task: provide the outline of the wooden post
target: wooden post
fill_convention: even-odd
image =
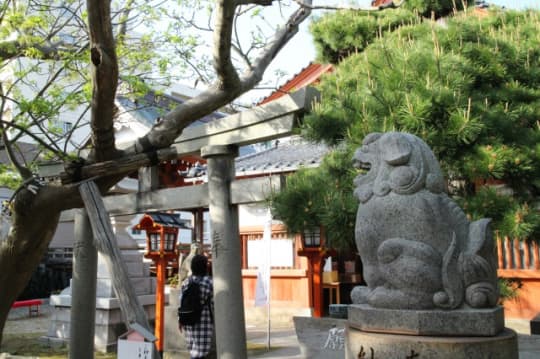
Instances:
[[[319,255],[320,256],[312,257],[313,275],[313,299],[314,309],[313,316],[318,318],[322,317],[324,313],[322,279],[322,266],[323,256]]]
[[[514,262],[512,254],[512,247],[510,238],[507,236],[504,237],[505,243],[505,247],[506,265],[506,269],[514,269]]]
[[[329,255],[318,248],[314,249],[308,249],[299,250],[297,255],[307,257],[309,266],[308,275],[310,279],[310,285],[309,285],[311,293],[310,304],[312,304],[313,312],[313,317],[319,318],[323,316],[324,312],[323,287],[322,278],[322,261]]]
[[[523,241],[524,251],[524,259],[523,257],[524,265],[524,269],[530,269],[531,264],[530,259],[530,252],[529,241],[530,240],[526,239]]]
[[[496,241],[497,245],[497,249],[498,263],[498,268],[503,270],[504,266],[503,242],[503,240],[498,234],[497,237]]]
[[[143,308],[139,302],[128,275],[128,271],[120,253],[112,227],[109,215],[104,206],[99,190],[93,181],[80,183],[79,190],[85,206],[93,232],[97,249],[102,256],[112,275],[112,282],[115,293],[118,299],[125,324],[128,329],[131,323],[137,323],[149,331],[152,332]],[[160,358],[160,353],[154,350],[156,358]]]
[[[234,158],[237,154],[237,148],[232,146],[209,146],[201,149],[201,155],[207,159],[208,171],[208,189],[211,229],[214,290],[215,323],[217,350],[218,359],[247,359],[245,324],[242,283],[240,241],[239,234],[238,207],[232,204],[231,197],[231,183],[235,177]]]
[[[516,238],[514,238],[513,241],[513,252],[515,260],[515,269],[523,269],[523,259],[521,255],[520,246],[520,241]]]
[[[93,243],[93,235],[91,226],[86,212],[83,208],[76,211],[74,229],[75,240],[73,258],[73,271],[71,287],[72,291],[71,296],[72,302],[70,318],[69,359],[94,359],[94,345],[95,323],[97,268],[97,250]]]
[[[538,245],[536,241],[532,241],[532,246],[534,254],[534,269],[538,270],[539,268],[540,270],[540,263],[539,250]]]

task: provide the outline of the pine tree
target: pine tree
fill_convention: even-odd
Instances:
[[[318,218],[321,223],[334,229],[330,245],[337,247],[351,246],[351,229],[342,223],[354,223],[355,206],[352,197],[352,185],[344,185],[334,188],[329,184],[351,181],[351,158],[364,136],[372,132],[401,131],[412,133],[424,139],[434,151],[448,179],[451,193],[472,219],[487,217],[493,218],[493,225],[500,235],[521,239],[540,239],[540,218],[537,199],[540,192],[540,89],[540,56],[539,11],[522,12],[492,9],[486,17],[474,16],[471,8],[437,20],[418,16],[427,12],[402,9],[367,15],[354,13],[328,14],[312,26],[321,61],[335,63],[335,71],[323,78],[320,84],[322,99],[312,114],[307,117],[302,132],[308,138],[337,146],[332,159],[327,159],[312,177],[326,184],[324,206],[312,205],[323,210],[316,213],[304,212],[308,216]],[[286,200],[287,190],[273,199],[280,217],[279,206],[295,206]],[[487,183],[499,183],[502,187],[478,186]],[[347,211],[338,211],[340,201]],[[288,216],[281,216],[287,225]]]

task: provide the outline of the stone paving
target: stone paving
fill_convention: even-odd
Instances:
[[[271,332],[271,351],[259,350],[256,355],[250,355],[249,358],[262,358],[271,359],[284,358],[297,359],[302,358],[292,320],[282,320],[273,324]],[[46,334],[49,324],[51,312],[51,308],[47,305],[42,305],[39,316],[29,316],[28,308],[21,308],[13,309],[9,314],[4,333],[9,334],[38,333]],[[520,355],[519,359],[535,359],[540,358],[540,335],[530,335],[529,321],[516,319],[506,319],[506,326],[515,330],[518,334]],[[267,344],[267,324],[262,318],[258,320],[247,320],[247,336],[248,342],[255,344],[259,346],[263,346]],[[11,357],[4,354],[0,354],[0,359]]]

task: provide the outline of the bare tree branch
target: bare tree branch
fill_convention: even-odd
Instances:
[[[114,113],[114,102],[118,81],[118,65],[116,56],[115,45],[110,16],[110,1],[104,0],[88,0],[87,5],[90,34],[90,42],[93,85],[91,120],[93,154],[98,161],[113,158],[116,154],[114,139],[113,119]]]
[[[231,59],[231,41],[236,7],[250,3],[263,4],[272,4],[268,1],[256,2],[247,2],[228,0],[221,0],[217,6],[216,13],[214,44],[214,61],[218,78],[216,83],[210,88],[198,96],[187,101],[165,115],[161,121],[152,128],[150,132],[141,138],[132,146],[125,150],[127,155],[150,151],[171,145],[185,127],[194,121],[210,112],[214,111],[227,104],[256,85],[262,78],[264,71],[280,50],[298,31],[298,27],[311,13],[310,9],[302,7],[292,14],[285,26],[278,31],[273,40],[240,81]]]
[[[245,74],[242,80],[244,86],[248,86],[253,87],[261,80],[264,72],[270,63],[276,56],[283,47],[298,31],[301,23],[310,16],[311,12],[310,8],[306,6],[307,7],[301,7],[290,16],[286,24],[280,29],[276,33],[273,40],[268,44],[260,57],[255,60],[253,68],[249,72]],[[313,2],[310,0],[304,2],[309,5]]]
[[[9,6],[12,1],[13,0],[7,0],[0,4],[0,25],[3,21],[4,19],[4,17]]]
[[[222,0],[218,2],[217,11],[217,15],[215,23],[214,42],[214,50],[213,54],[214,60],[214,64],[219,82],[216,84],[220,89],[235,87],[239,82],[239,78],[235,68],[231,60],[231,50],[230,46],[231,42],[235,15],[236,5],[234,0]]]
[[[8,157],[13,165],[17,170],[23,179],[31,177],[32,175],[31,171],[26,167],[25,167],[19,162],[14,154],[12,146],[7,134],[7,132],[4,127],[3,121],[0,121],[0,129],[2,140],[4,144]],[[2,100],[0,106],[0,114],[4,114],[5,102],[4,98],[3,93],[3,88],[0,84],[0,97]]]
[[[237,3],[237,5],[246,5],[250,4],[264,6],[270,6],[274,0],[238,0]]]
[[[58,158],[63,158],[67,155],[59,149],[54,142],[51,143],[52,139],[49,137],[45,140],[38,136],[34,133],[30,132],[27,128],[19,125],[13,121],[7,121],[1,120],[0,123],[1,128],[5,130],[6,133],[9,128],[17,129],[22,134],[15,137],[9,140],[15,143],[23,134],[28,136],[32,138],[38,144],[44,148],[58,156]]]
[[[48,42],[30,43],[32,44],[22,43],[17,40],[5,41],[0,44],[0,60],[5,60],[27,56],[25,52],[30,49],[37,49],[40,53],[40,59],[47,60],[61,60],[62,58],[60,55],[61,52],[66,53],[74,53],[79,51],[80,49],[75,47],[71,44],[68,44],[62,41],[54,42],[55,43]]]
[[[134,0],[129,0],[126,4],[126,6],[122,11],[120,16],[118,34],[118,39],[124,38],[127,32],[127,25],[130,14],[132,10],[132,8]]]

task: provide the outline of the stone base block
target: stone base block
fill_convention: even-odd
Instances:
[[[327,318],[319,318],[294,316],[293,319],[296,333],[302,357],[312,359],[343,359],[344,353],[345,336],[344,334],[347,321],[343,319]]]
[[[95,328],[94,345],[96,351],[103,352],[111,352],[116,350],[117,338],[127,331],[119,305],[117,298],[96,298]],[[67,344],[69,341],[70,330],[71,302],[71,297],[63,296],[51,296],[52,312],[47,335],[41,340],[59,341]],[[138,300],[144,309],[150,325],[152,326],[155,318],[155,296],[150,295],[138,296]],[[176,316],[171,319],[175,320]]]
[[[431,310],[398,310],[374,308],[368,305],[350,305],[348,309],[350,326],[363,331],[399,334],[445,336],[495,336],[504,329],[504,312],[502,307],[483,309]]]
[[[415,358],[438,359],[488,359],[518,359],[518,344],[516,332],[506,328],[499,334],[493,337],[447,337],[419,336],[375,333],[365,332],[349,327],[346,334],[345,359],[368,358],[381,358],[390,359]]]

